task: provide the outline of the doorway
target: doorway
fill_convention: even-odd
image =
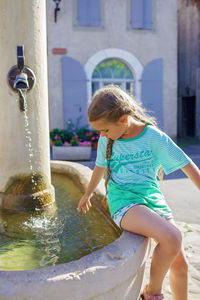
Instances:
[[[196,111],[195,113],[196,101],[196,97],[194,96],[190,97],[182,97],[182,133],[183,137],[195,137],[195,117]]]

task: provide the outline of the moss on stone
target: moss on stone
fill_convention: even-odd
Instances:
[[[55,192],[53,186],[49,183],[48,178],[44,175],[40,173],[36,173],[32,174],[24,174],[16,175],[10,178],[6,186],[5,192],[1,194],[2,208],[12,210],[29,210],[40,209],[44,207],[47,207],[55,202]]]
[[[50,188],[50,186],[46,177],[46,176],[40,173],[36,173],[34,174],[24,174],[16,175],[10,178],[9,181],[6,186],[5,194],[18,195],[23,195],[36,193]]]

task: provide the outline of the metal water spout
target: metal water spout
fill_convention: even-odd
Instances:
[[[28,81],[28,77],[27,74],[23,73],[21,73],[16,75],[16,78],[14,82],[14,88],[18,91],[19,97],[20,110],[23,111],[25,111],[25,107],[26,95],[27,90],[29,87]]]
[[[8,74],[8,83],[12,90],[16,92],[18,92],[19,98],[20,111],[25,111],[26,93],[31,90],[34,86],[36,81],[36,78],[33,71],[28,67],[24,65],[25,60],[24,53],[24,47],[23,45],[21,46],[17,46],[17,65],[11,68]]]

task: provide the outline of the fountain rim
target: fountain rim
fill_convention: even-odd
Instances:
[[[29,270],[17,271],[0,271],[0,298],[5,300],[7,296],[32,294],[34,287],[35,287],[34,294],[42,288],[46,289],[49,285],[64,282],[64,285],[68,286],[73,290],[73,294],[76,295],[76,285],[71,287],[71,280],[79,281],[82,280],[87,281],[86,285],[90,285],[90,280],[92,275],[92,281],[99,282],[99,277],[103,281],[99,283],[98,291],[100,294],[103,287],[105,291],[110,290],[116,286],[116,281],[117,279],[117,284],[120,284],[121,277],[119,269],[123,269],[125,274],[127,281],[133,274],[133,268],[139,271],[144,264],[149,254],[150,244],[147,238],[131,233],[124,231],[115,241],[106,246],[79,259],[70,262],[42,268]],[[79,178],[79,186],[82,191],[84,190],[90,179],[92,173],[91,169],[78,163],[62,161],[51,161],[51,169],[53,173],[65,174],[77,182],[77,178]],[[94,193],[96,198],[103,197],[104,199],[104,182],[102,181]],[[104,278],[104,270],[111,275],[111,282]],[[119,270],[119,275],[114,282],[116,270]]]

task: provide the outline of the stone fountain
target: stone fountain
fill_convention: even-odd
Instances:
[[[0,0],[0,54],[1,58],[0,73],[0,135],[1,139],[0,156],[1,169],[0,176],[0,210],[19,211],[25,211],[55,206],[54,188],[51,184],[51,171],[64,174],[74,180],[83,193],[91,177],[91,169],[75,163],[56,161],[50,163],[49,146],[48,91],[47,78],[46,13],[46,0]],[[0,300],[9,299],[25,300],[54,299],[84,300],[88,299],[103,300],[115,299],[120,300],[138,299],[142,283],[145,263],[148,255],[149,247],[148,239],[126,232],[120,232],[121,236],[114,242],[99,250],[72,262],[39,269],[24,271],[0,271]],[[99,187],[95,192],[92,201],[94,206],[106,219],[108,223],[114,226],[110,217],[105,200],[105,191],[102,181]]]

